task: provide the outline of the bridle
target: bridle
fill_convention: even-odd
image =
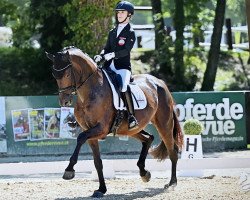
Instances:
[[[98,68],[92,73],[83,81],[81,82],[79,86],[77,86],[75,74],[72,66],[73,66],[71,62],[70,64],[69,64],[65,67],[61,69],[55,69],[53,65],[53,70],[58,71],[56,72],[61,72],[69,68],[70,68],[70,71],[71,83],[74,83],[69,86],[63,88],[59,88],[57,94],[60,94],[65,93],[65,92],[70,90],[70,94],[72,95],[76,95],[77,94],[77,90],[83,86],[98,70]],[[82,78],[82,74],[81,72],[80,79],[81,80]],[[56,78],[54,74],[52,73],[54,77],[55,78]]]

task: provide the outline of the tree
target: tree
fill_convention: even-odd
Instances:
[[[154,26],[155,26],[155,48],[157,49],[161,47],[164,39],[164,24],[162,12],[161,7],[161,0],[151,0],[152,10]]]
[[[176,0],[175,3],[174,23],[175,28],[176,32],[175,49],[174,61],[175,75],[175,81],[179,87],[179,89],[183,89],[182,87],[184,86],[183,82],[185,81],[184,72],[185,74],[184,57],[184,51],[183,47],[184,43],[184,34],[183,36],[185,24],[184,7],[184,0]]]
[[[112,25],[112,16],[115,16],[113,11],[117,0],[95,0],[89,1],[77,0],[73,0],[69,3],[68,3],[61,8],[61,12],[66,19],[68,26],[64,29],[66,33],[72,36],[64,42],[64,45],[71,45],[73,44],[89,54],[92,55],[99,53],[105,44],[106,39],[108,35],[108,31],[109,31]]]
[[[0,3],[0,26],[6,26],[9,21],[10,23],[10,21],[15,19],[16,17],[16,13],[17,7],[12,3],[11,3],[6,0],[1,0]]]
[[[18,17],[16,25],[13,27],[14,45],[18,47],[32,47],[32,40],[34,39],[38,40],[41,46],[41,49],[49,51],[54,51],[52,52],[58,51],[62,48],[63,42],[69,36],[65,34],[64,29],[67,25],[65,19],[60,12],[60,7],[71,0],[63,0],[59,1],[55,0],[45,0],[41,1],[37,0],[31,0],[23,5],[18,7],[19,12],[18,13]]]
[[[153,21],[155,28],[155,53],[154,51],[155,58],[155,62],[154,66],[155,66],[159,65],[159,69],[154,68],[154,73],[158,74],[158,77],[163,78],[169,81],[170,78],[173,74],[172,69],[171,58],[172,56],[169,49],[170,41],[170,37],[166,35],[161,5],[161,1],[159,0],[151,0],[152,10]]]
[[[201,89],[203,91],[209,91],[213,90],[213,88],[215,81],[217,70],[218,63],[219,59],[220,47],[222,32],[224,22],[224,18],[226,5],[226,0],[217,0],[216,10],[215,13],[214,26],[212,35],[211,44],[208,57],[208,61],[204,76]]]
[[[114,6],[117,1],[115,0],[95,0],[91,1],[85,0],[42,0],[44,1],[36,0],[30,0],[26,7],[24,6],[20,22],[14,29],[14,43],[16,47],[31,46],[30,42],[32,38],[38,39],[42,49],[54,52],[61,50],[64,46],[73,45],[92,55],[98,53],[103,48],[108,32],[112,25],[112,19]]]
[[[68,0],[59,0],[61,1],[53,0],[42,0],[44,1],[36,0],[31,0],[30,11],[30,15],[31,19],[33,19],[37,21],[37,25],[39,25],[39,28],[37,30],[41,35],[40,39],[40,43],[42,48],[48,51],[59,51],[63,46],[63,41],[67,39],[68,38],[67,34],[65,34],[64,28],[68,26],[65,19],[60,12],[60,7],[64,5],[68,2],[71,2]]]
[[[191,31],[193,36],[193,43],[194,47],[199,47],[199,41],[200,43],[203,39],[203,34],[202,27],[206,26],[206,22],[208,17],[209,17],[209,8],[206,7],[208,6],[207,4],[208,0],[190,0],[184,5],[185,13],[185,25],[189,27],[191,27]]]

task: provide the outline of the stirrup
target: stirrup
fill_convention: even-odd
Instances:
[[[139,125],[136,119],[132,114],[130,117],[129,115],[128,124],[128,129],[131,130],[139,127],[137,126]]]

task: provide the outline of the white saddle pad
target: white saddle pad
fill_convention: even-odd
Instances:
[[[132,97],[135,111],[136,110],[140,110],[145,108],[147,104],[147,101],[145,95],[139,86],[134,84],[130,84],[129,86],[130,86],[132,94]],[[114,107],[118,110],[126,110],[126,108],[122,99],[120,97],[119,99],[118,93],[117,93],[113,84],[110,79],[105,70],[103,70],[103,71],[107,78],[111,87],[113,95],[113,101]]]

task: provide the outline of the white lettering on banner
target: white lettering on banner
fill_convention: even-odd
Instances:
[[[193,97],[186,100],[185,105],[177,104],[175,108],[179,114],[178,118],[182,125],[186,119],[194,118],[199,120],[204,124],[205,129],[201,135],[208,135],[209,131],[214,135],[233,135],[235,132],[235,120],[239,120],[243,118],[243,106],[239,103],[233,103],[230,105],[230,98],[222,98],[222,103],[203,104],[199,103],[195,104]]]

